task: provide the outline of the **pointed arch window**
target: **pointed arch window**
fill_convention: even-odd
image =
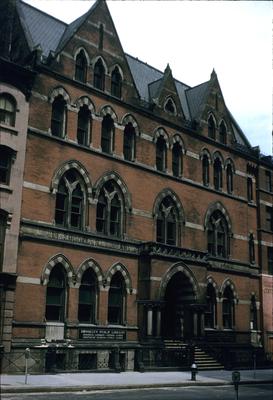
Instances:
[[[247,180],[247,194],[248,202],[254,201],[253,200],[253,185],[252,178],[248,177]]]
[[[81,178],[75,170],[71,169],[61,178],[56,195],[55,221],[56,225],[65,227],[70,228],[82,229],[84,221],[84,190]]]
[[[0,123],[3,124],[10,126],[15,126],[16,107],[16,103],[15,99],[11,96],[7,94],[1,94],[0,97]]]
[[[205,154],[203,155],[202,164],[202,175],[203,183],[205,186],[209,186],[209,159],[207,155]]]
[[[250,263],[255,263],[255,246],[254,235],[251,233],[249,236],[249,243],[248,241],[249,247],[249,259]]]
[[[82,277],[81,284],[79,290],[78,316],[79,322],[83,322],[95,324],[96,320],[96,313],[97,295],[98,291],[97,286],[97,279],[95,273],[89,267],[84,273]]]
[[[170,98],[169,98],[166,103],[165,106],[165,111],[169,112],[169,113],[174,115],[176,112],[175,104],[174,103],[172,99]]]
[[[94,87],[98,89],[103,91],[105,87],[105,69],[101,59],[100,60],[99,58],[94,67]]]
[[[156,167],[158,171],[165,172],[167,165],[167,148],[165,139],[161,136],[159,136],[156,143]]]
[[[214,139],[215,139],[216,135],[216,128],[214,119],[212,115],[210,115],[210,117],[208,119],[208,137]]]
[[[102,123],[101,142],[101,146],[102,152],[109,154],[113,154],[112,153],[114,149],[114,133],[115,135],[114,126],[114,122],[110,115],[108,113],[103,119]]]
[[[123,151],[125,160],[132,161],[135,159],[135,148],[136,136],[135,129],[130,121],[125,127],[124,132],[124,136]]]
[[[228,228],[226,220],[224,216],[221,212],[217,210],[217,211],[213,212],[210,218],[207,229],[208,237],[208,252],[212,255],[226,258],[229,254],[229,235]]]
[[[164,199],[159,206],[159,208],[156,223],[156,230],[157,236],[156,238],[157,242],[175,246],[178,241],[178,213],[177,208],[175,204],[169,196]]]
[[[113,276],[111,280],[109,291],[108,300],[108,323],[113,324],[123,324],[124,322],[125,307],[126,297],[126,291],[124,279],[120,272],[116,272]]]
[[[227,191],[230,195],[233,191],[233,169],[231,164],[228,164],[226,168],[226,179]]]
[[[81,49],[76,58],[75,69],[75,79],[79,81],[84,83],[86,82],[87,70],[87,62],[85,54],[83,50],[82,51]]]
[[[173,145],[172,154],[172,167],[173,175],[177,177],[181,176],[182,175],[183,167],[182,148],[181,145],[177,142]]]
[[[122,77],[118,68],[116,66],[112,73],[111,78],[111,94],[116,97],[121,98],[122,81]]]
[[[231,329],[234,327],[235,323],[235,314],[234,299],[234,295],[231,288],[227,286],[224,291],[223,295],[222,308],[222,312],[223,328],[226,329]]]
[[[62,138],[65,136],[66,122],[66,103],[63,97],[64,96],[58,95],[54,100],[52,104],[51,128],[51,132],[53,136],[59,137]]]
[[[90,142],[91,130],[91,113],[87,106],[85,105],[80,108],[78,115],[77,137],[78,143],[85,146],[88,146]]]
[[[222,164],[220,158],[217,157],[214,161],[214,166],[213,164],[214,170],[214,186],[216,190],[221,190],[223,185],[222,186],[223,181],[222,174]]]
[[[217,307],[216,294],[215,289],[211,283],[209,283],[207,287],[206,296],[206,301],[205,318],[204,323],[206,328],[215,328],[215,327],[217,323]]]
[[[219,128],[219,139],[220,143],[225,144],[227,143],[227,131],[225,123],[222,121]]]
[[[49,281],[47,286],[46,297],[46,308],[45,317],[47,321],[56,321],[63,322],[65,317],[65,312],[66,290],[66,277],[65,272],[61,264],[57,264],[52,270],[49,277]]]
[[[122,212],[123,208],[122,205],[121,196],[118,189],[114,183],[110,181],[108,181],[101,190],[99,195],[97,207],[96,226],[97,231],[106,235],[115,236],[121,236],[122,232]]]

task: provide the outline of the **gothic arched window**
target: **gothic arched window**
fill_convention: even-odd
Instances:
[[[64,227],[81,229],[83,227],[84,217],[84,194],[82,182],[81,178],[75,170],[71,169],[72,170],[67,171],[60,181],[56,195],[55,221],[56,225],[59,225]]]
[[[90,111],[86,105],[85,105],[80,108],[78,115],[77,137],[78,143],[85,146],[89,145],[91,132],[91,115]]]
[[[228,164],[226,168],[226,179],[227,191],[230,195],[233,191],[233,172],[232,165],[230,164]]]
[[[123,150],[125,160],[132,161],[134,160],[135,156],[135,144],[136,138],[135,129],[130,121],[125,127],[124,131],[124,135]]]
[[[172,154],[172,167],[173,175],[177,177],[181,176],[182,174],[183,166],[182,153],[182,149],[181,145],[177,142],[173,145]]]
[[[212,115],[210,115],[210,117],[208,119],[208,137],[214,139],[215,139],[216,135],[216,128],[214,119]]]
[[[122,77],[118,68],[116,66],[112,73],[111,78],[111,94],[116,97],[121,98],[122,81]]]
[[[56,321],[63,322],[65,317],[65,312],[66,290],[66,277],[64,269],[62,264],[57,264],[52,270],[49,277],[46,294],[46,308],[45,317],[47,321]]]
[[[165,105],[165,111],[169,112],[171,114],[175,114],[176,112],[175,104],[174,103],[172,99],[170,98],[169,98]]]
[[[108,323],[113,324],[124,324],[125,314],[126,290],[124,279],[120,272],[116,272],[113,276],[111,280],[109,291],[108,300]]]
[[[178,213],[177,208],[174,202],[169,195],[162,200],[159,206],[156,223],[156,234],[157,232],[156,238],[157,242],[175,246],[178,241]]]
[[[84,83],[86,82],[87,66],[87,62],[85,54],[83,50],[81,50],[78,54],[76,58],[75,69],[75,79],[79,81]]]
[[[222,308],[222,316],[223,328],[226,329],[231,329],[234,327],[235,323],[235,314],[234,299],[234,295],[232,289],[228,286],[227,286],[224,291],[223,295]]]
[[[103,119],[102,123],[101,142],[101,146],[102,152],[110,154],[112,154],[112,153],[114,149],[114,122],[110,115],[108,113]]]
[[[66,103],[63,97],[64,96],[58,95],[54,100],[52,104],[51,128],[51,132],[53,136],[61,137],[62,139],[65,135],[66,125]]]
[[[205,153],[202,160],[202,174],[203,184],[206,186],[210,185],[209,184],[209,159],[207,155]]]
[[[225,217],[219,210],[215,210],[212,214],[209,220],[207,228],[208,238],[208,252],[212,255],[226,258],[229,254],[229,235],[227,223]]]
[[[222,164],[220,158],[217,157],[214,161],[213,168],[214,166],[214,186],[216,190],[221,190],[222,188],[222,181],[223,183],[222,176]]]
[[[87,269],[84,273],[82,277],[81,284],[79,290],[78,316],[79,322],[83,322],[95,324],[96,320],[96,315],[97,293],[98,292],[97,285],[97,279],[95,274],[93,270]]]
[[[225,144],[227,143],[227,131],[225,123],[222,121],[219,128],[219,139],[220,143]]]
[[[101,59],[100,60],[99,58],[94,67],[94,78],[93,83],[94,81],[94,87],[98,89],[103,91],[105,86],[105,71],[104,66]]]
[[[253,185],[252,178],[248,177],[247,180],[247,194],[248,202],[254,201],[253,200]]]
[[[206,300],[205,319],[204,323],[206,328],[215,328],[217,321],[217,307],[216,294],[215,289],[211,283],[209,283],[207,287],[206,296]]]
[[[118,187],[112,181],[108,181],[102,188],[99,195],[98,200],[97,206],[96,227],[97,231],[106,235],[117,236],[121,236],[122,232],[122,217],[123,207],[121,195]]]
[[[156,167],[158,171],[162,171],[163,173],[166,169],[167,165],[167,148],[165,139],[161,136],[159,136],[156,143]]]

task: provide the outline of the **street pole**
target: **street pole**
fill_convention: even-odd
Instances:
[[[25,350],[24,356],[25,354],[25,384],[27,384],[28,370],[28,360],[30,356],[30,350],[31,349],[27,348]]]

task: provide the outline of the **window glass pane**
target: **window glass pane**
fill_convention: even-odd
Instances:
[[[54,101],[52,105],[51,129],[52,136],[53,135],[59,137],[63,137],[64,129],[64,120],[65,106],[65,102],[62,96],[58,96]]]

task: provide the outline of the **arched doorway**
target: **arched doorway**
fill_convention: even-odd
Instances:
[[[162,337],[168,339],[182,339],[186,340],[194,336],[194,329],[193,308],[196,301],[195,291],[194,290],[193,285],[189,277],[183,272],[179,271],[173,275],[167,284],[164,297],[165,305],[162,317]]]

